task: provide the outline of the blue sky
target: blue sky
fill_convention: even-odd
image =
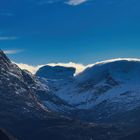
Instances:
[[[140,0],[23,0],[5,0],[0,2],[0,43],[1,49],[6,50],[12,60],[19,63],[21,62],[23,63],[35,65],[41,64],[61,62],[73,62],[87,64],[92,63],[106,59],[116,58],[121,57],[133,57],[140,58]]]

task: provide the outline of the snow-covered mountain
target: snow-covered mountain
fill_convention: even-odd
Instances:
[[[42,105],[41,104],[41,102],[46,101],[52,106],[56,106],[61,110],[65,108],[65,103],[55,95],[50,92],[48,86],[40,82],[38,78],[34,76],[30,73],[27,71],[19,69],[16,64],[11,63],[11,62],[1,50],[0,53],[0,90],[1,96],[3,96],[3,92],[8,95],[8,91],[18,98],[23,98],[24,96],[27,100],[26,103],[27,104],[23,106],[23,112],[29,112],[28,107],[34,106],[30,100],[33,98],[33,100],[38,100],[38,104]],[[50,106],[49,105],[43,108],[50,110]],[[20,101],[19,99],[16,101]],[[27,109],[26,107],[27,105]]]
[[[90,100],[87,102],[88,108],[92,108],[97,105],[101,104],[103,102],[108,102],[112,104],[118,103],[117,104],[117,109],[121,108],[124,110],[129,110],[133,109],[137,106],[139,106],[140,94],[139,89],[140,91],[139,83],[140,85],[140,60],[132,59],[121,59],[123,60],[119,60],[107,61],[97,64],[92,67],[87,69],[76,77],[76,80],[79,85],[83,88],[83,86],[88,87],[89,94],[92,94],[92,97],[86,100]],[[94,97],[94,99],[91,104],[90,99]]]
[[[112,122],[114,119],[120,121],[116,116],[124,117],[124,113],[132,112],[140,107],[140,60],[136,59],[127,59],[118,59],[110,60],[94,64],[93,66],[89,67],[79,74],[68,80],[57,79],[54,81],[49,80],[48,83],[50,84],[49,88],[52,89],[53,94],[54,94],[73,107],[71,108],[72,116],[76,117],[90,121],[97,121],[104,122],[108,121]]]
[[[15,139],[13,137],[19,140],[37,140],[41,139],[54,140],[58,139],[65,140],[87,140],[91,139],[98,140],[112,140],[112,137],[115,138],[119,137],[120,134],[118,132],[119,128],[115,125],[108,124],[100,125],[93,123],[88,123],[74,120],[68,117],[63,116],[60,114],[56,114],[50,110],[56,110],[54,104],[57,109],[57,111],[62,112],[64,106],[68,107],[67,110],[71,108],[68,104],[57,96],[53,94],[48,84],[44,85],[48,81],[42,80],[44,79],[39,79],[28,72],[20,69],[8,59],[6,55],[0,50],[0,139],[7,138]],[[45,100],[48,104],[44,103]]]
[[[2,51],[0,51],[0,128],[3,128],[15,137],[21,140],[27,139],[42,139],[47,138],[50,140],[57,139],[68,140],[72,139],[87,140],[91,139],[98,140],[111,140],[126,136],[130,131],[133,136],[133,132],[139,132],[140,112],[140,90],[139,86],[140,80],[140,61],[135,59],[120,59],[98,63],[88,68],[78,75],[74,76],[74,68],[70,68],[59,67],[60,72],[52,74],[58,70],[50,70],[52,75],[51,77],[47,78],[37,77],[28,72],[29,71],[22,70],[12,63]],[[79,119],[79,121],[72,120],[73,118]],[[30,135],[26,134],[30,131]],[[90,120],[90,123],[85,122]],[[47,69],[52,69],[51,67]],[[100,125],[96,123],[100,123]]]
[[[75,77],[74,81],[69,83],[68,84],[68,85],[59,90],[56,94],[68,102],[68,103],[73,104],[79,108],[80,109],[88,109],[92,108],[96,105],[97,105],[106,100],[116,101],[121,102],[121,100],[124,104],[123,98],[125,98],[133,93],[133,97],[136,96],[138,100],[138,93],[135,93],[139,91],[140,75],[140,61],[130,60],[115,60],[111,62],[105,62],[97,64],[92,67],[88,68],[84,71]],[[131,98],[130,99],[125,102],[130,102]],[[134,98],[131,99],[134,100]]]

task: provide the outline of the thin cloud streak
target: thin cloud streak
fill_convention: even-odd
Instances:
[[[4,53],[7,54],[16,54],[22,52],[24,50],[4,50]]]
[[[72,6],[77,6],[88,1],[89,0],[63,0],[65,1],[59,0],[41,0],[43,1],[39,1],[38,4],[40,5],[49,4],[58,3],[62,3]]]
[[[40,1],[36,4],[42,5],[47,4],[52,4],[56,2],[56,1],[51,0],[47,1],[49,0],[45,1]]]
[[[77,74],[83,71],[87,66],[86,66],[82,64],[75,63],[71,62],[67,63],[49,63],[47,64],[34,66],[26,64],[20,63],[16,63],[21,69],[25,69],[29,71],[33,74],[35,74],[37,70],[43,66],[47,65],[52,66],[61,66],[68,67],[72,67],[76,68],[76,73],[74,74]]]
[[[76,6],[84,3],[88,1],[89,0],[70,0],[64,3],[72,6]]]
[[[10,16],[8,17],[12,16],[16,16],[15,15],[14,13],[6,12],[1,12],[0,15],[3,16]]]
[[[0,41],[15,40],[17,40],[19,38],[15,36],[0,36]]]

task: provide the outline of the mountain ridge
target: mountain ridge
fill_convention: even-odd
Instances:
[[[130,135],[128,134],[137,135],[139,131],[140,114],[139,93],[139,84],[140,68],[139,61],[134,61],[122,60],[120,66],[120,61],[114,62],[101,63],[88,68],[82,73],[71,78],[50,79],[37,77],[28,72],[29,71],[22,70],[10,61],[5,54],[1,50],[0,55],[1,59],[0,64],[0,114],[0,128],[2,128],[20,140],[29,139],[35,139],[35,140],[47,138],[51,140],[58,138],[64,140],[68,140],[72,139],[77,140],[87,140],[91,139],[98,140],[115,140]],[[30,131],[30,135],[26,134]],[[79,79],[80,75],[82,78]],[[134,89],[136,90],[129,90]]]
[[[107,122],[113,123],[112,122],[116,121],[120,123],[125,122],[126,124],[129,119],[137,121],[139,120],[139,117],[136,118],[134,111],[140,108],[140,94],[139,90],[140,90],[139,86],[140,80],[140,59],[122,58],[124,59],[119,59],[109,60],[94,64],[93,66],[89,67],[82,72],[75,76],[71,80],[67,80],[62,81],[58,79],[52,82],[48,81],[51,85],[52,91],[55,95],[74,107],[73,109],[68,111],[70,111],[72,116],[85,121],[102,122],[102,123]],[[134,117],[130,118],[124,119],[125,114],[130,114]],[[116,117],[120,115],[120,120]]]
[[[112,140],[112,138],[118,138],[123,131],[116,125],[107,124],[105,125],[99,125],[95,123],[88,123],[65,116],[60,113],[57,113],[47,106],[43,104],[42,100],[46,99],[45,100],[55,104],[58,102],[58,107],[61,108],[61,105],[65,104],[55,95],[50,92],[47,85],[44,85],[41,80],[27,72],[20,69],[14,64],[10,61],[5,61],[8,59],[4,53],[0,51],[0,56],[5,60],[0,62],[1,67],[0,68],[0,127],[8,132],[15,137],[20,140],[28,140],[35,139],[33,140],[44,139],[53,140],[57,139],[66,140],[87,140],[91,139],[98,140]]]

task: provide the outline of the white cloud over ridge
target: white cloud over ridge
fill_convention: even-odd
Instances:
[[[21,69],[25,69],[29,71],[33,74],[35,74],[37,70],[43,66],[47,65],[54,66],[61,66],[68,67],[72,67],[76,68],[76,74],[77,74],[83,71],[87,66],[86,66],[82,64],[75,63],[71,62],[67,63],[49,63],[47,64],[34,66],[26,64],[20,63],[16,63]]]
[[[72,67],[76,68],[76,72],[75,75],[79,74],[80,73],[86,69],[86,68],[91,67],[95,65],[108,63],[118,61],[124,60],[129,61],[136,61],[140,62],[140,59],[134,58],[118,58],[114,59],[111,59],[99,62],[93,63],[94,64],[85,65],[77,63],[72,62],[66,63],[52,63],[41,65],[34,66],[26,64],[20,63],[16,63],[21,69],[25,69],[29,71],[33,74],[35,74],[37,70],[43,66],[47,65],[54,66],[61,66],[68,67]]]
[[[71,62],[67,63],[50,63],[47,65],[54,66],[61,66],[68,67],[72,67],[76,68],[76,74],[79,73],[84,70],[86,66],[82,64]]]
[[[23,69],[27,70],[33,74],[35,74],[38,69],[43,66],[45,65],[39,65],[35,66],[22,63],[14,63],[17,65],[22,69]]]

